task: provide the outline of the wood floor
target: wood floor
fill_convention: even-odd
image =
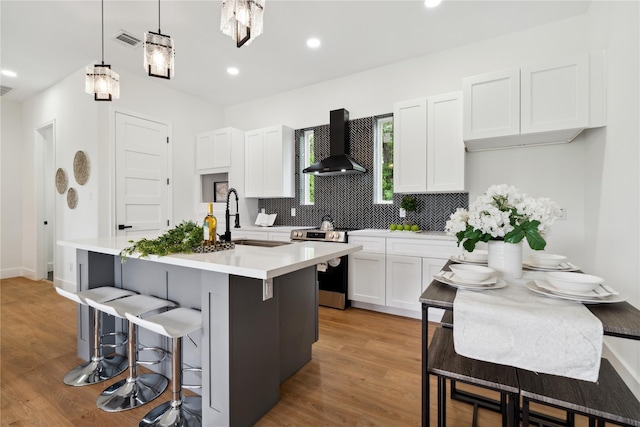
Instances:
[[[421,408],[421,321],[356,309],[338,310],[320,307],[320,339],[313,347],[313,360],[281,385],[281,401],[255,425],[264,427],[281,426],[420,426]],[[49,281],[36,282],[23,278],[13,278],[0,281],[0,376],[0,426],[48,426],[103,426],[116,427],[137,426],[140,419],[155,405],[170,399],[168,391],[150,405],[121,413],[106,413],[94,406],[97,395],[114,380],[92,386],[68,387],[60,381],[67,371],[82,361],[76,357],[76,304],[57,295]],[[448,408],[448,427],[471,426],[472,413],[469,405],[453,401]],[[481,409],[477,426],[493,427],[501,425],[498,415]],[[431,417],[435,421],[435,407]],[[432,394],[436,383],[432,381]],[[121,373],[118,380],[127,376]]]

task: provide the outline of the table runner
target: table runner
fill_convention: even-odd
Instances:
[[[512,366],[538,372],[569,377],[593,382],[597,382],[602,350],[603,334],[602,323],[588,309],[578,302],[548,298],[534,293],[525,288],[524,283],[534,277],[526,277],[522,279],[509,280],[506,288],[494,290],[478,291],[459,289],[454,300],[454,346],[457,353],[466,357]]]

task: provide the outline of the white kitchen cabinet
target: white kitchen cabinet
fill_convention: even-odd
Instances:
[[[385,264],[386,262],[384,254],[359,252],[349,255],[348,280],[348,298],[353,301],[357,301],[385,306]]]
[[[416,193],[464,191],[464,165],[465,149],[462,137],[462,94],[458,92],[394,103],[394,193]]]
[[[426,165],[427,181],[426,185],[429,192],[445,192],[464,191],[465,171],[465,149],[462,134],[462,92],[455,92],[429,97],[427,101],[427,148]]]
[[[268,240],[277,241],[289,242],[291,241],[290,237],[291,235],[290,231],[268,231]]]
[[[422,293],[422,258],[405,256],[387,255],[386,260],[386,306],[410,310],[420,310],[419,298]]]
[[[219,129],[219,130],[203,132],[196,135],[196,170],[200,172],[214,169],[227,168],[231,167],[231,148],[232,144],[242,143],[244,133],[240,130],[232,128]]]
[[[271,127],[245,132],[245,197],[268,198],[294,197],[295,188],[294,181],[295,156],[294,143],[294,130],[285,126],[275,126]]]
[[[516,135],[520,133],[520,72],[519,68],[515,68],[471,77],[463,79],[463,114],[464,118],[463,127],[463,137],[465,141]]]
[[[426,98],[394,103],[394,178],[394,193],[423,193],[427,191],[426,161],[427,157],[427,103]]]
[[[435,274],[441,271],[444,266],[447,262],[447,259],[435,258],[422,258],[422,280],[421,293],[424,292],[429,285],[434,279]]]
[[[463,137],[468,151],[569,142],[573,140],[582,130],[605,125],[605,97],[604,52],[576,55],[559,60],[470,77],[463,79]]]
[[[231,226],[230,230],[231,232],[232,240],[245,239],[268,240],[268,236],[267,232],[256,231],[239,229],[233,228],[233,217],[231,220]],[[223,234],[225,230],[218,230],[218,234]]]

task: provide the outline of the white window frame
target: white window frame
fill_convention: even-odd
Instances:
[[[314,205],[314,201],[310,201],[310,183],[315,177],[311,174],[302,173],[303,169],[311,165],[309,158],[311,137],[314,136],[314,129],[307,129],[302,132],[302,137],[300,142],[301,166],[301,205]]]
[[[374,204],[392,204],[394,200],[383,200],[382,183],[382,151],[383,153],[382,128],[383,124],[389,122],[393,122],[393,115],[376,117],[375,122],[376,126],[374,134]]]

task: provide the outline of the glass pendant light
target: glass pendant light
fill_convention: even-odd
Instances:
[[[265,0],[223,0],[220,30],[225,34],[231,37],[236,43],[238,48],[244,45],[248,45],[263,32],[263,20]]]
[[[170,36],[162,34],[160,28],[160,0],[158,0],[158,32],[156,33],[149,31],[144,34],[144,67],[150,76],[168,79],[174,76],[175,72],[175,63],[174,65],[175,55],[174,42]]]
[[[101,0],[102,18],[102,59],[101,64],[86,67],[85,90],[86,92],[94,95],[94,101],[111,101],[119,98],[120,94],[119,81],[119,75],[111,69],[110,65],[104,63],[104,0]]]

